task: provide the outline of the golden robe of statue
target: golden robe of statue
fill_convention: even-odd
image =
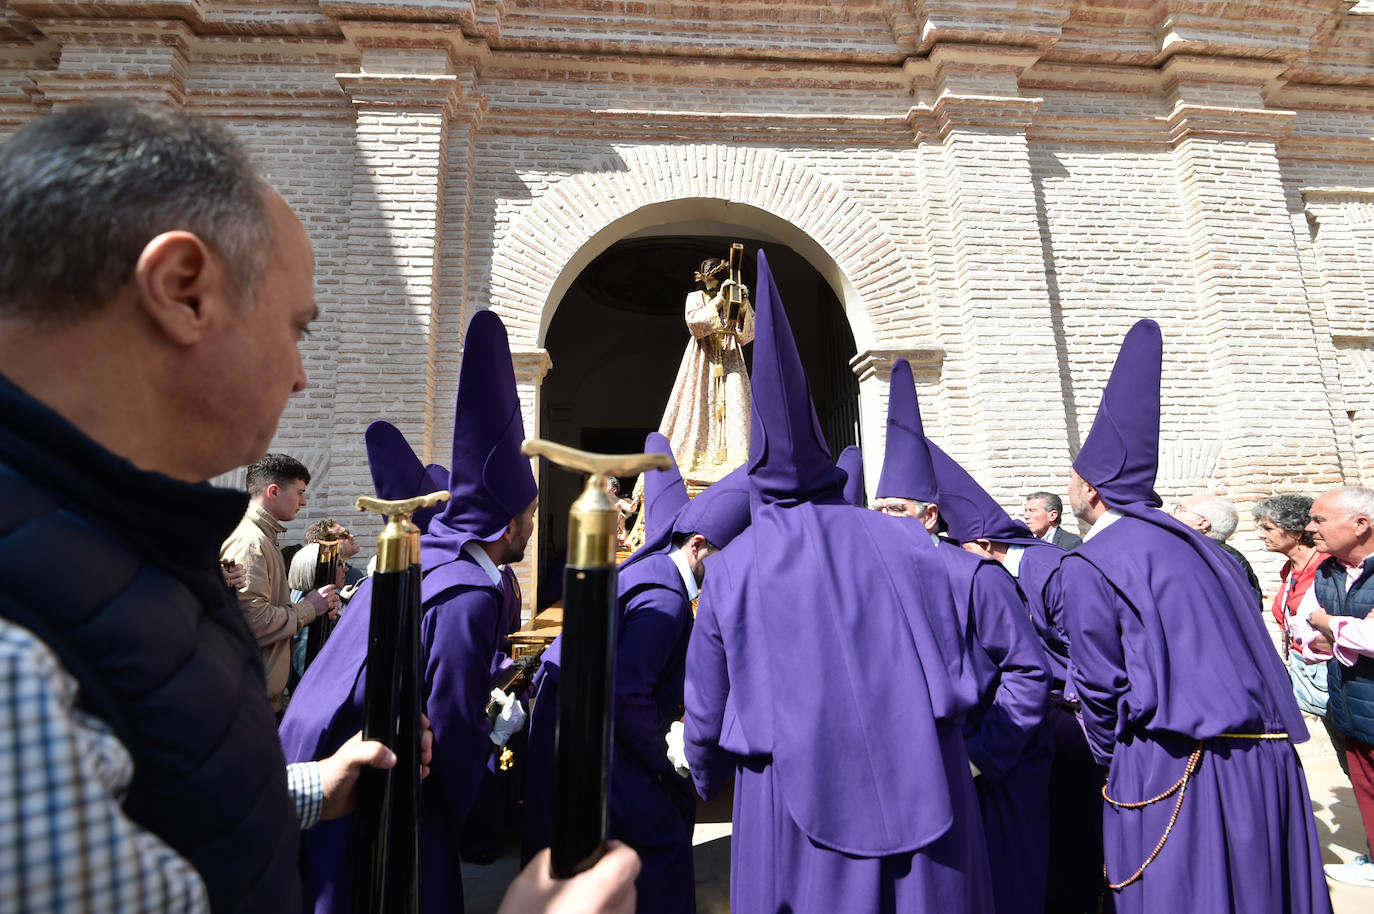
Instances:
[[[754,316],[746,288],[741,287],[743,301],[737,322],[727,325],[730,280],[718,282],[719,261],[706,261],[697,275],[700,288],[686,296],[685,319],[693,338],[685,351],[659,430],[670,442],[682,476],[691,491],[713,482],[747,460],[750,423],[750,385],[741,347],[754,339]]]

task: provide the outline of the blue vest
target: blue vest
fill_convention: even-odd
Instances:
[[[214,914],[297,913],[301,905],[297,866],[299,827],[286,784],[285,764],[268,703],[260,651],[220,573],[217,550],[246,508],[245,495],[143,472],[100,447],[56,415],[0,377],[0,569],[5,569],[0,616],[28,629],[49,645],[80,685],[80,705],[109,724],[134,759],[134,775],[122,808],[129,818],[179,852],[203,877]]]
[[[1342,734],[1374,746],[1374,658],[1362,657],[1349,668],[1334,659],[1328,662],[1328,715],[1333,726]],[[1364,617],[1374,608],[1374,557],[1366,558],[1361,575],[1347,593],[1345,586],[1347,579],[1346,568],[1335,557],[1329,557],[1319,566],[1314,583],[1317,601],[1329,615]]]

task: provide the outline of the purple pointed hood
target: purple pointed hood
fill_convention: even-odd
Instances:
[[[671,551],[674,535],[685,533],[700,533],[711,543],[722,548],[747,528],[751,522],[750,505],[750,484],[746,466],[741,466],[715,482],[680,507],[673,516],[669,525],[653,538],[646,537],[645,544],[618,567],[622,570],[653,554]]]
[[[836,462],[836,466],[846,473],[846,480],[843,491],[845,500],[856,507],[866,507],[867,500],[866,495],[864,471],[861,450],[856,446],[851,445],[844,449]]]
[[[755,504],[797,504],[823,497],[838,501],[842,496],[844,474],[832,462],[813,405],[807,378],[779,295],[762,248],[757,254],[756,327],[753,357],[751,431],[748,470],[751,482],[751,497]]]
[[[497,314],[484,309],[472,317],[465,339],[456,403],[452,461],[448,483],[451,499],[431,522],[428,533],[434,546],[448,540],[454,551],[470,540],[496,541],[514,518],[520,515],[537,496],[537,487],[528,458],[520,454],[524,428],[506,330]]]
[[[645,513],[645,544],[655,542],[672,529],[674,519],[678,512],[689,500],[685,483],[676,464],[670,443],[666,437],[657,432],[651,432],[645,439],[644,449],[646,453],[666,454],[672,462],[670,469],[649,471],[645,474],[642,509]]]
[[[401,500],[448,489],[448,477],[446,472],[439,478],[433,472],[433,466],[427,467],[422,464],[400,430],[386,420],[378,420],[369,425],[365,433],[365,444],[376,497],[388,500]],[[431,520],[443,507],[442,506],[415,512],[412,518],[422,533],[426,531]]]
[[[962,467],[933,442],[926,441],[938,484],[938,504],[941,517],[946,521],[950,536],[962,542],[984,539],[1004,544],[1043,545],[1024,523],[1011,517]]]
[[[903,498],[926,502],[938,502],[939,489],[926,440],[912,373],[907,359],[898,359],[893,366],[890,377],[886,446],[881,474],[875,493],[877,498]]]
[[[703,535],[711,544],[723,548],[750,525],[750,481],[746,466],[740,466],[701,492],[679,511],[673,525],[673,533],[697,533]]]
[[[1161,500],[1153,488],[1157,473],[1160,418],[1160,385],[1162,361],[1162,334],[1156,321],[1147,319],[1136,322],[1124,339],[1090,431],[1072,465],[1080,477],[1095,486],[1108,506],[1119,508],[1133,503],[1159,507]]]

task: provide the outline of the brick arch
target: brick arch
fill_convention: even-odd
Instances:
[[[934,336],[928,298],[909,263],[878,219],[837,182],[774,150],[710,145],[631,147],[598,168],[566,177],[537,199],[494,250],[490,305],[508,321],[514,347],[540,347],[563,295],[582,269],[614,242],[637,230],[674,221],[707,220],[745,226],[785,244],[808,260],[835,289],[861,352],[875,345],[875,314],[906,311],[904,334],[920,340]]]

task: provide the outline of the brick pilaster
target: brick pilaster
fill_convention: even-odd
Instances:
[[[918,105],[911,114],[917,145],[927,166],[922,191],[938,269],[932,277],[940,339],[948,352],[943,387],[951,408],[927,430],[973,471],[996,498],[1007,500],[1028,481],[1063,477],[1069,453],[1061,378],[1051,354],[1056,352],[1055,325],[1026,134],[1042,100],[1020,96],[1019,75],[1038,58],[1033,50],[961,46],[934,47],[928,60],[913,67]]]

